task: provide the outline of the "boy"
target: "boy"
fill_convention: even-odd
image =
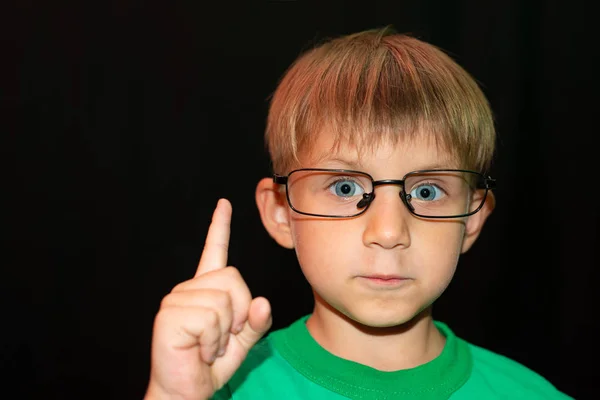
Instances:
[[[164,298],[154,325],[151,374],[147,399],[397,399],[569,399],[527,367],[456,338],[448,326],[432,319],[431,306],[451,282],[459,256],[472,246],[494,207],[494,180],[480,173],[490,166],[496,137],[488,102],[472,78],[443,52],[428,44],[385,28],[336,38],[305,53],[287,71],[273,95],[265,134],[276,175],[258,182],[256,200],[262,221],[269,234],[282,246],[295,250],[302,270],[313,290],[315,303],[313,313],[258,342],[271,325],[270,303],[264,298],[253,298],[237,269],[226,266],[231,206],[227,200],[218,201],[195,278],[178,285]]]

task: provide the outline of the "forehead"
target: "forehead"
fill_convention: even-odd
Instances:
[[[337,141],[331,132],[324,130],[317,135],[315,141],[299,152],[300,168],[321,167],[335,167],[342,164],[348,167],[365,170],[370,169],[375,170],[382,166],[386,167],[395,166],[399,168],[409,170],[443,168],[460,168],[457,156],[434,140],[434,136],[422,131],[410,138],[400,137],[396,139],[388,138],[361,144],[351,143],[347,140]]]

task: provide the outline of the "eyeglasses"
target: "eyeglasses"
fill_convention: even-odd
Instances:
[[[369,174],[359,171],[339,169],[325,169],[310,168],[294,170],[285,176],[274,174],[273,179],[274,183],[286,186],[286,193],[289,206],[298,213],[317,217],[340,218],[354,217],[363,214],[369,207],[375,198],[375,187],[385,185],[402,185],[399,195],[403,203],[414,216],[429,218],[455,218],[468,216],[476,213],[483,207],[488,191],[496,188],[496,181],[477,172],[459,169],[429,170],[420,170],[407,173],[401,180],[388,179],[375,181]],[[474,198],[475,190],[484,190],[483,196]]]

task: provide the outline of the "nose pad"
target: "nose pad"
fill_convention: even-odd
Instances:
[[[372,201],[374,200],[375,196],[374,190],[373,192],[369,193],[365,193],[364,192],[363,197],[357,204],[357,208],[361,209],[369,206]]]
[[[410,201],[412,198],[413,197],[409,194],[406,194],[402,189],[399,193],[399,195],[406,207],[412,212],[416,211],[414,209],[414,208],[410,202]]]
[[[357,204],[357,208],[361,209],[369,206],[375,198],[375,193],[374,191],[370,193],[364,193],[362,198]],[[399,193],[400,198],[407,208],[412,212],[414,212],[414,208],[410,202],[412,198],[411,194],[406,194],[403,189]]]

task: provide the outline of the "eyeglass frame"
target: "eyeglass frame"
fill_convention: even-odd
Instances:
[[[276,184],[285,185],[287,202],[291,209],[299,214],[327,218],[352,218],[360,216],[366,212],[375,198],[375,187],[382,185],[398,185],[402,186],[399,195],[403,203],[411,214],[420,218],[431,219],[452,219],[466,217],[475,214],[483,208],[489,191],[496,188],[496,180],[479,172],[465,169],[428,169],[412,171],[405,174],[401,180],[390,179],[376,180],[369,174],[363,171],[343,169],[309,168],[294,169],[286,175],[273,174],[273,182]],[[357,204],[357,208],[364,208],[359,213],[345,216],[337,216],[308,213],[297,210],[292,204],[289,196],[288,181],[289,176],[298,171],[332,172],[354,174],[360,174],[369,177],[372,183],[372,193],[363,193],[363,198]],[[486,190],[478,208],[468,213],[452,216],[432,216],[417,214],[407,198],[410,194],[405,194],[405,180],[411,175],[423,173],[434,173],[436,172],[465,172],[477,175],[482,178],[478,182],[476,189],[481,189]],[[358,206],[365,201],[364,207]]]

